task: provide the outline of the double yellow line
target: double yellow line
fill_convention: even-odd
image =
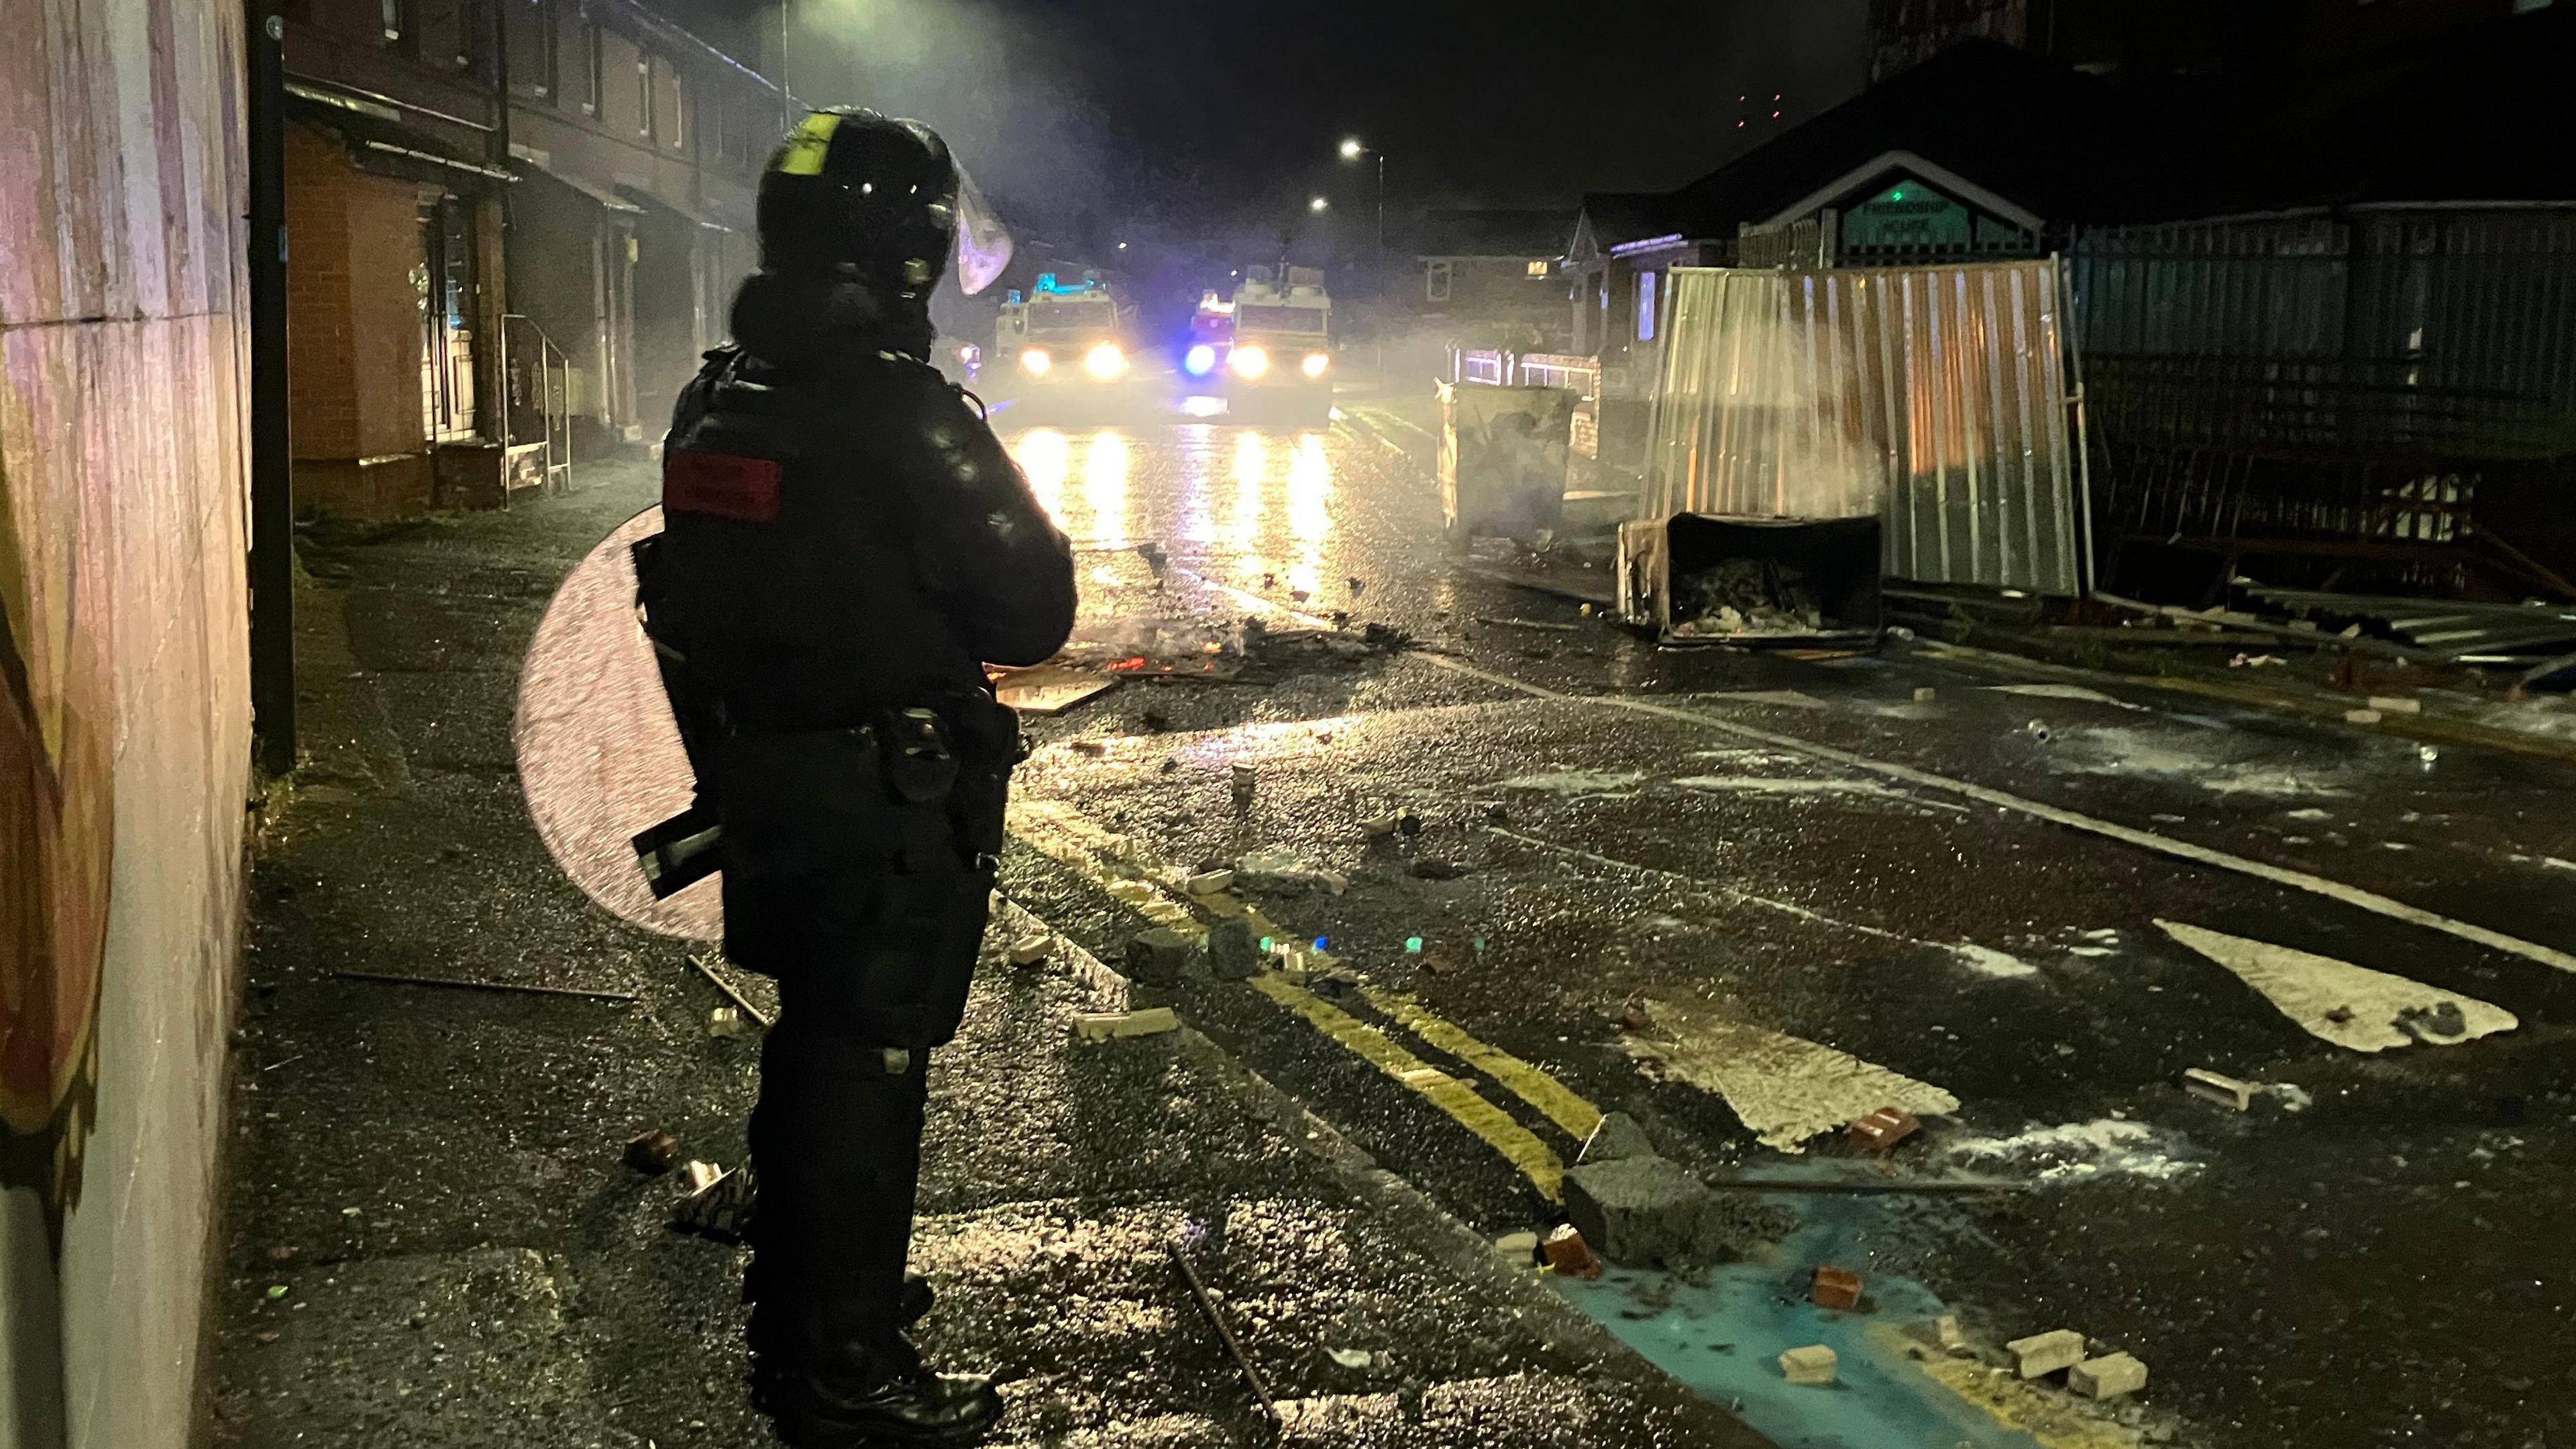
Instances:
[[[1422,1059],[1382,1029],[1351,1014],[1275,972],[1254,976],[1251,987],[1398,1083],[1419,1095],[1503,1156],[1552,1202],[1560,1197],[1564,1163],[1553,1148],[1472,1086]],[[1215,917],[1242,919],[1259,936],[1289,938],[1289,933],[1231,891],[1185,898],[1166,883],[1175,873],[1170,865],[1146,855],[1131,839],[1106,830],[1063,802],[1014,800],[1009,817],[1012,835],[1081,875],[1155,924],[1202,940],[1207,932],[1198,910]],[[1478,1039],[1403,993],[1364,986],[1361,993],[1370,1006],[1435,1050],[1469,1065],[1521,1099],[1577,1142],[1588,1138],[1601,1121],[1601,1111],[1544,1070]],[[1320,968],[1334,965],[1333,957],[1318,951],[1309,958]]]

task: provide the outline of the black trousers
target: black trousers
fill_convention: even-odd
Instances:
[[[966,753],[950,781],[892,779],[877,732],[853,730],[748,741],[729,751],[719,797],[725,818],[727,955],[779,981],[781,1016],[763,1044],[761,1089],[749,1130],[760,1195],[750,1231],[755,1257],[745,1287],[754,1304],[753,1347],[768,1368],[871,1379],[912,1366],[896,1320],[917,1192],[928,1052],[955,1035],[988,917],[1010,757]]]

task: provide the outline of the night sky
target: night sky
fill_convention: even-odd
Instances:
[[[1451,0],[1310,0],[1270,5],[1188,0],[794,0],[789,76],[801,100],[864,103],[936,125],[1014,222],[1078,247],[1280,236],[1300,247],[1348,248],[1373,228],[1375,170],[1338,161],[1338,140],[1352,134],[1386,149],[1389,229],[1423,206],[1564,206],[1585,190],[1669,189],[1707,172],[1753,139],[1851,95],[1864,79],[1866,0],[1744,0],[1592,6]],[[682,0],[666,8],[748,56],[765,55],[776,14],[736,0]],[[1334,209],[1318,222],[1305,203],[1320,193]]]

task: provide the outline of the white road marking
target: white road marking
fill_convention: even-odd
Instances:
[[[1987,687],[1988,691],[2019,696],[2049,698],[2100,704],[2126,710],[2148,712],[2148,707],[2131,703],[2080,685],[2057,683],[2025,683]]]
[[[1650,1027],[1625,1039],[1624,1047],[1651,1070],[1719,1095],[1763,1144],[1786,1153],[1802,1153],[1807,1139],[1837,1130],[1879,1108],[1892,1105],[1920,1116],[1956,1112],[1960,1101],[1947,1091],[1817,1043],[1734,1021],[1693,1006],[1651,1001],[1644,1004]]]
[[[1631,790],[1646,779],[1642,771],[1584,771],[1568,770],[1521,776],[1496,782],[1489,788],[1533,791],[1573,795],[1607,795]]]
[[[2512,1014],[2474,998],[2319,955],[2161,919],[2156,923],[2176,940],[2227,968],[2308,1032],[2331,1043],[2365,1053],[2417,1044],[2450,1045],[2513,1029],[2520,1024]],[[2457,1004],[2466,1029],[2456,1038],[2418,1038],[2396,1024],[2400,1014],[2414,1008],[2431,1012],[2445,1003]]]
[[[2300,890],[2395,920],[2437,931],[2484,947],[2576,974],[2576,955],[2432,912],[2356,886],[2238,856],[1979,785],[1685,709],[1619,697],[1567,695],[1439,655],[1422,654],[1423,662],[1538,698],[1666,718],[1870,772],[2108,838],[2171,857]]]
[[[1969,943],[1936,944],[1879,927],[1834,918],[1794,903],[1757,895],[1730,886],[1549,841],[1498,826],[1486,826],[1485,832],[1548,852],[1660,880],[1691,892],[1705,895],[1731,905],[1753,905],[1776,911],[1806,922],[1910,946],[1943,949],[1976,973],[2002,979],[2037,975],[2037,970],[2002,952]]]

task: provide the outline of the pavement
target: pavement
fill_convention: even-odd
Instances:
[[[2576,820],[2565,759],[2366,726],[1928,638],[1846,658],[1660,650],[1576,606],[1456,568],[1426,479],[1356,421],[1303,435],[1201,423],[1015,431],[1032,483],[1083,548],[1083,653],[1225,660],[1197,678],[1139,679],[1032,729],[1002,886],[1012,903],[1113,967],[1136,931],[1247,921],[1293,955],[1252,981],[1152,985],[1190,1031],[1075,1050],[1064,1025],[1099,989],[1085,972],[988,970],[962,1043],[940,1059],[920,1255],[944,1294],[933,1347],[1013,1375],[1010,1443],[1237,1443],[1262,1433],[1228,1363],[1175,1290],[1167,1241],[1196,1224],[1304,1443],[1842,1445],[1842,1449],[2575,1443],[2576,1379],[2564,1356],[2576,1256],[2557,1220],[2576,1133]],[[633,478],[518,510],[309,549],[304,665],[321,737],[271,822],[256,873],[251,1032],[220,1365],[225,1443],[353,1442],[398,1421],[408,1443],[758,1443],[738,1400],[732,1252],[664,1231],[672,1189],[618,1166],[618,1144],[649,1124],[730,1165],[751,1091],[751,1044],[707,1036],[714,991],[682,954],[586,905],[554,872],[519,806],[507,742],[512,673],[553,579],[650,494]],[[1583,1131],[1615,1109],[1689,1174],[1739,1190],[1737,1253],[1578,1284],[1507,1261],[1484,1243],[1557,1221]],[[2062,1327],[2149,1365],[2144,1393],[2101,1406],[2003,1371],[2007,1341]],[[351,968],[635,992],[632,1005],[342,980]],[[1894,1102],[1924,1121],[1883,1165],[1840,1145],[1840,1124]],[[1786,1384],[1776,1355],[1821,1342],[1842,1356],[1838,1389]],[[1859,1272],[1863,1312],[1822,1311],[1805,1301],[1816,1266]],[[2188,1067],[2254,1083],[2248,1111],[2185,1092]],[[1402,807],[1422,830],[1376,837],[1361,822]],[[1194,894],[1184,877],[1230,861],[1233,887]],[[1329,1349],[1388,1352],[1346,1370]]]

